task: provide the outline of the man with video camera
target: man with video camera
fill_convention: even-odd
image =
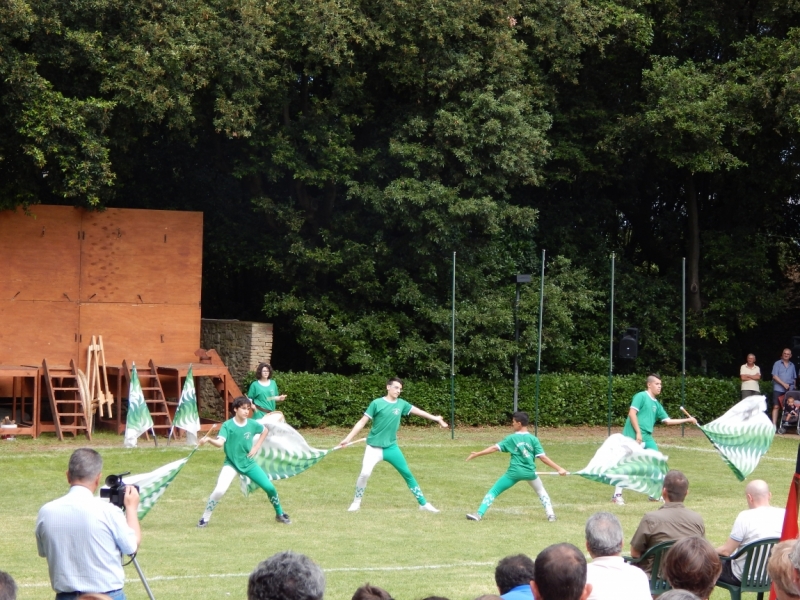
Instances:
[[[125,513],[117,506],[93,496],[101,482],[102,456],[90,448],[81,448],[72,453],[66,477],[71,487],[68,494],[46,504],[40,509],[35,530],[39,555],[47,559],[51,584],[56,593],[56,600],[73,600],[83,593],[103,593],[115,600],[125,600],[123,589],[125,576],[120,554],[133,555],[141,542],[141,531],[138,519],[139,494],[135,486],[126,486],[123,500]]]

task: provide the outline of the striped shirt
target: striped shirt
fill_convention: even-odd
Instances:
[[[94,497],[92,492],[83,485],[71,486],[68,494],[44,505],[39,511],[35,531],[39,555],[47,559],[52,588],[57,592],[104,592],[122,589],[125,576],[121,561],[121,553],[133,554],[137,548],[135,532],[129,527],[121,509],[99,498]]]

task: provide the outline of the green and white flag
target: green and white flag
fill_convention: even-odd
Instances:
[[[173,427],[178,427],[192,434],[196,435],[200,428],[200,420],[198,410],[196,393],[191,364],[188,373],[186,377],[173,422]]]
[[[124,446],[129,448],[136,447],[138,438],[140,436],[148,430],[153,428],[153,421],[144,397],[136,369],[135,363],[132,368],[132,372],[129,393],[125,435],[124,438]]]
[[[618,433],[608,437],[587,466],[583,470],[572,473],[588,479],[645,493],[652,497],[659,497],[662,491],[664,478],[668,471],[667,457],[657,451],[643,448],[632,439]]]
[[[765,414],[766,406],[766,396],[751,396],[742,400],[717,419],[700,428],[711,442],[731,469],[739,481],[742,481],[755,470],[762,456],[768,451],[775,436],[775,429],[769,417]]]
[[[305,439],[294,429],[286,423],[265,423],[267,436],[254,459],[263,470],[270,480],[285,479],[301,473],[317,463],[335,448],[328,450],[320,450],[309,446]],[[241,488],[245,496],[259,487],[245,476],[241,476]]]
[[[123,477],[123,483],[131,485],[135,484],[139,486],[139,490],[140,500],[138,510],[138,517],[140,520],[144,518],[159,498],[163,495],[167,488],[190,458],[194,454],[194,450],[186,458],[180,459],[163,466],[151,472],[142,474]]]

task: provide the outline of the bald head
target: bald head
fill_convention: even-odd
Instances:
[[[749,507],[752,508],[762,506],[769,506],[771,495],[768,485],[764,480],[752,480],[746,487],[745,492]]]

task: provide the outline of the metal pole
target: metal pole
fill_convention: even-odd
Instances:
[[[454,439],[455,418],[454,413],[454,384],[455,374],[454,370],[455,356],[455,313],[456,307],[455,303],[456,269],[456,252],[453,252],[452,281],[452,304],[451,327],[451,420],[451,439]]]
[[[538,340],[537,361],[536,387],[535,394],[535,419],[534,423],[535,431],[535,435],[538,435],[539,398],[540,384],[541,351],[542,341],[543,311],[544,289],[545,255],[546,251],[543,249],[542,254],[540,284],[540,295],[539,318]]]
[[[519,331],[518,310],[520,298],[520,282],[517,280],[516,287],[514,310],[515,336],[515,349],[513,381],[513,410],[515,413],[518,409],[519,368]]]
[[[608,387],[608,435],[611,436],[612,414],[612,402],[613,380],[613,359],[614,303],[615,260],[615,253],[611,254],[611,276],[610,299],[610,322],[609,345],[609,364]]]
[[[683,256],[682,265],[682,348],[681,391],[681,406],[686,406],[685,397],[686,367],[686,258]],[[681,426],[681,436],[684,437],[685,427],[683,423]]]
[[[143,573],[137,560],[135,555],[131,555],[131,559],[135,567],[143,585],[150,600],[155,600],[154,596]]]

